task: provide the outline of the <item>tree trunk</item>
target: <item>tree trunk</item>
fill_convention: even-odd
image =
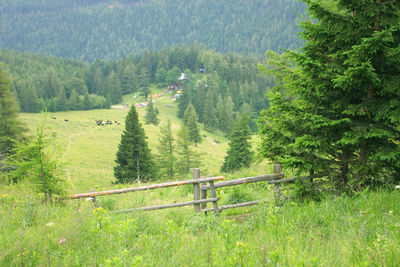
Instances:
[[[348,173],[349,165],[348,167],[349,161],[349,157],[348,152],[349,151],[345,150],[343,152],[342,160],[341,173],[342,187],[345,188],[347,184],[348,180]]]

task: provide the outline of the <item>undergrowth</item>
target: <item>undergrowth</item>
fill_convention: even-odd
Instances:
[[[26,198],[5,194],[0,194],[0,266],[213,266],[399,266],[400,258],[400,192],[384,191],[357,193],[351,196],[327,196],[320,201],[295,202],[291,200],[284,201],[278,206],[271,201],[249,209],[250,213],[242,212],[233,216],[224,213],[220,216],[195,214],[192,207],[142,213],[111,214],[106,208],[117,205],[112,201],[100,201],[106,206],[97,208],[89,201],[74,201],[44,205],[34,195]]]

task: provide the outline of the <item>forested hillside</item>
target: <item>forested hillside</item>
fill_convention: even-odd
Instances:
[[[0,46],[5,48],[77,59],[85,61],[92,61],[97,58],[108,59],[117,59],[129,54],[140,54],[147,50],[158,50],[178,44],[189,44],[193,43],[225,53],[229,51],[264,54],[268,48],[277,51],[281,48],[292,49],[300,46],[300,40],[297,35],[296,13],[304,13],[304,4],[297,0],[255,0],[251,1],[239,0],[218,0],[208,1],[204,0],[188,1],[166,0],[87,0],[74,2],[58,0],[3,0],[0,4]]]
[[[43,56],[0,49],[0,62],[4,62],[4,66],[13,78],[11,89],[17,97],[22,112],[39,112],[45,108],[49,111],[81,110],[97,108],[106,108],[113,104],[121,103],[123,95],[135,93],[145,99],[150,94],[159,91],[167,90],[168,86],[174,85],[170,92],[171,96],[179,93],[177,100],[178,111],[177,115],[183,118],[183,113],[191,103],[194,107],[198,120],[203,123],[208,130],[213,131],[219,129],[229,133],[236,112],[247,113],[253,118],[257,117],[258,112],[268,104],[264,96],[274,83],[271,77],[258,73],[257,65],[263,62],[262,57],[248,56],[232,53],[224,55],[214,51],[201,49],[194,45],[187,47],[182,45],[159,51],[150,51],[138,56],[129,56],[116,61],[96,60],[91,64],[47,56]],[[185,79],[178,83],[182,72],[185,72]],[[257,128],[252,120],[252,130]]]

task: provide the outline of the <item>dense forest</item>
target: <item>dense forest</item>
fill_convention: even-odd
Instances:
[[[60,0],[38,0],[34,1],[22,0],[5,0],[0,2],[0,46],[20,51],[27,51],[93,62],[96,58],[107,59],[118,59],[129,54],[141,54],[148,50],[158,50],[180,44],[189,45],[193,43],[224,53],[229,52],[264,54],[267,49],[278,51],[282,49],[292,49],[300,46],[301,42],[297,34],[296,17],[304,11],[305,5],[297,0],[256,0],[252,1],[234,0],[228,2],[223,0],[207,1],[203,0],[191,1],[162,0],[86,0],[73,3]]]
[[[256,56],[248,56],[232,53],[224,55],[214,51],[201,49],[195,45],[188,47],[182,45],[159,51],[152,51],[136,56],[129,56],[116,61],[96,60],[91,64],[49,56],[43,56],[0,49],[0,61],[4,62],[5,68],[13,78],[11,89],[18,99],[21,111],[26,112],[39,112],[45,108],[50,111],[81,110],[97,108],[108,108],[112,104],[121,103],[123,95],[135,93],[144,99],[155,90],[165,90],[172,85],[170,92],[173,96],[180,90],[178,101],[178,116],[183,118],[183,114],[190,103],[194,106],[197,117],[210,132],[219,129],[229,133],[236,112],[247,113],[253,118],[268,104],[264,96],[274,83],[273,77],[258,73],[257,65],[263,62],[263,58]],[[180,82],[178,78],[185,72],[185,79]],[[255,124],[252,120],[252,130],[257,129]]]

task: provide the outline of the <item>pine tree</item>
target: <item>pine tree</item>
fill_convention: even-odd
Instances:
[[[154,177],[155,169],[153,159],[147,142],[144,130],[139,120],[138,115],[134,106],[132,106],[125,120],[125,129],[123,132],[116,156],[116,160],[117,166],[114,167],[114,175],[117,180],[117,183],[125,183],[132,182],[135,180],[140,180],[145,181]]]
[[[25,130],[22,124],[18,119],[18,105],[16,100],[10,91],[10,79],[5,71],[4,72],[1,63],[0,65],[0,153],[3,154],[8,155],[14,144],[14,140],[18,140],[22,139]]]
[[[197,117],[196,112],[192,104],[189,104],[189,105],[185,111],[183,121],[189,132],[189,137],[192,143],[193,142],[197,146],[198,143],[201,143],[202,139],[200,133],[199,127],[197,121]]]
[[[108,95],[110,100],[111,104],[117,104],[122,102],[122,94],[120,82],[117,74],[113,71],[112,70],[110,74],[107,78],[107,91],[106,95]]]
[[[87,92],[84,96],[83,103],[83,109],[86,110],[92,109],[92,104],[88,93]]]
[[[201,160],[201,154],[191,148],[191,142],[188,128],[182,124],[181,128],[178,133],[177,136],[176,148],[177,154],[176,172],[181,175],[185,175],[188,174],[191,168],[198,168],[200,164]]]
[[[64,88],[61,88],[61,89],[57,98],[56,99],[56,110],[59,111],[65,111],[69,109],[69,105]]]
[[[229,95],[224,102],[223,107],[223,108],[220,120],[221,126],[220,126],[222,131],[227,135],[229,135],[231,131],[233,123],[234,123],[234,105],[231,97]]]
[[[217,105],[216,100],[217,102],[217,97],[215,91],[213,88],[209,88],[206,95],[204,110],[203,120],[204,126],[208,131],[213,132],[218,128],[218,124],[219,124],[217,116],[217,111],[216,107]]]
[[[270,109],[263,112],[261,119],[262,150],[264,155],[299,171],[308,173],[321,172],[327,174],[331,181],[340,188],[359,189],[366,185],[376,185],[399,176],[400,164],[400,131],[399,127],[400,93],[399,88],[400,66],[399,39],[400,25],[400,3],[388,0],[348,1],[341,0],[332,2],[336,6],[327,8],[323,2],[307,0],[309,12],[313,20],[305,20],[302,24],[302,36],[307,41],[303,49],[297,52],[289,52],[284,56],[294,61],[294,67],[285,65],[282,60],[272,60],[278,74],[281,75],[282,83],[270,97],[271,103]]]
[[[190,85],[186,86],[186,82],[184,85],[184,89],[185,88],[182,95],[178,98],[177,102],[178,112],[177,114],[178,118],[183,118],[185,110],[191,102],[192,100],[192,89]]]
[[[247,114],[244,114],[235,121],[230,137],[229,147],[222,167],[220,171],[227,172],[237,170],[243,168],[248,168],[252,162],[253,158],[253,153],[251,150],[251,144],[248,140],[251,138],[249,124],[249,120]]]
[[[158,168],[161,176],[170,178],[174,177],[175,171],[175,163],[176,159],[175,154],[175,147],[174,140],[171,129],[171,123],[169,118],[166,123],[160,127],[160,135],[158,149],[159,153],[157,159]]]
[[[146,124],[152,124],[157,126],[159,122],[157,115],[157,113],[154,107],[152,97],[150,97],[150,99],[147,106],[146,105],[145,123]]]
[[[37,96],[36,90],[32,86],[28,86],[24,88],[23,87],[19,95],[20,104],[22,112],[29,112],[33,113],[34,112],[38,112],[40,107],[39,106],[39,100]]]
[[[56,155],[52,154],[50,150],[52,143],[45,133],[45,120],[36,128],[36,135],[30,140],[26,140],[19,142],[17,142],[9,161],[10,165],[15,166],[17,169],[9,174],[14,182],[24,179],[26,179],[30,181],[36,191],[44,194],[44,202],[46,203],[52,200],[55,195],[64,195],[63,184],[63,180],[58,176],[59,162]]]
[[[69,102],[70,104],[70,108],[73,110],[79,110],[83,109],[83,104],[79,96],[79,95],[75,89],[73,89],[70,95]]]
[[[125,95],[136,91],[138,82],[138,78],[135,72],[135,68],[134,65],[128,65],[124,70],[121,77],[121,86],[122,94]]]

